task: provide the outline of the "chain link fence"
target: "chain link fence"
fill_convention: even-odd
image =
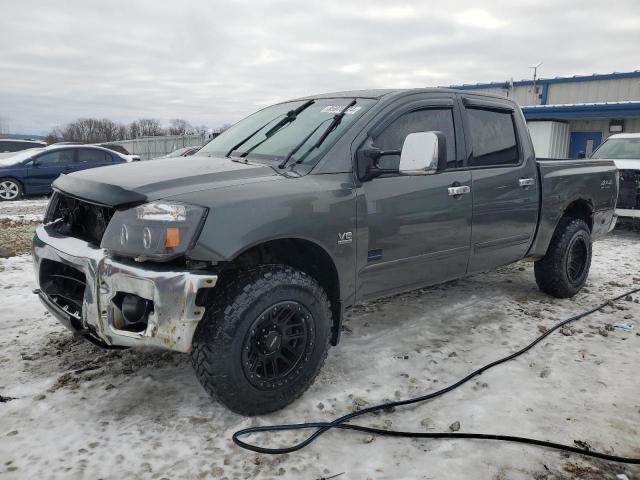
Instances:
[[[205,134],[199,134],[197,135],[173,135],[165,136],[143,137],[135,139],[110,142],[105,143],[105,145],[119,145],[125,148],[130,154],[139,155],[142,160],[146,160],[165,155],[180,148],[195,146],[201,146],[209,141],[209,135]]]

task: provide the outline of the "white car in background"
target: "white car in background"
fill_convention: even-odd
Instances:
[[[42,148],[47,146],[46,142],[36,140],[14,139],[6,138],[2,138],[0,141],[0,158],[3,158],[11,156],[21,151],[34,148]]]
[[[604,159],[613,160],[620,172],[620,183],[616,214],[621,217],[627,217],[640,218],[640,133],[630,133],[628,134],[616,134],[611,136],[592,154],[591,158],[596,159]]]

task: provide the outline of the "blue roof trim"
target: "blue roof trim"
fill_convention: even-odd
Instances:
[[[636,102],[607,103],[587,104],[551,105],[546,105],[522,107],[523,114],[527,120],[563,120],[597,118],[631,118],[636,117],[640,118],[640,101]]]
[[[542,86],[551,84],[564,83],[607,80],[631,78],[640,78],[640,70],[629,72],[617,72],[606,74],[580,75],[569,77],[559,77],[544,79],[540,79],[536,80],[536,84]],[[452,89],[473,90],[482,89],[501,88],[506,89],[510,87],[511,82],[506,81],[502,82],[495,82],[471,84],[454,85],[447,87]],[[513,82],[513,87],[524,86],[529,86],[533,84],[533,80],[522,80]]]

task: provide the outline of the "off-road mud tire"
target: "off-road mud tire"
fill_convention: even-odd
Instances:
[[[191,357],[197,378],[209,395],[236,413],[249,416],[266,414],[283,408],[301,396],[311,385],[324,364],[328,350],[332,327],[330,303],[325,292],[313,278],[301,271],[285,265],[266,265],[225,276],[208,304],[204,316],[195,332]],[[313,328],[313,338],[305,344],[299,366],[282,385],[265,390],[256,385],[255,377],[250,380],[243,363],[243,350],[248,349],[247,344],[252,325],[265,311],[284,302],[296,302],[308,313],[309,321]]]
[[[546,254],[543,258],[535,262],[534,267],[536,281],[541,291],[558,298],[568,298],[574,296],[584,285],[588,276],[592,254],[592,245],[591,234],[588,226],[583,220],[570,217],[563,217],[560,221],[554,233]]]

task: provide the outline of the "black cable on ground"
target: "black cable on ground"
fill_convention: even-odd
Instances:
[[[401,431],[381,429],[346,423],[352,419],[381,410],[390,410],[397,407],[424,402],[443,395],[459,387],[473,378],[494,367],[516,358],[532,348],[552,333],[567,324],[585,318],[611,303],[632,294],[640,292],[640,288],[636,288],[582,313],[559,322],[523,348],[507,356],[492,362],[472,372],[460,380],[448,386],[434,392],[421,396],[408,399],[380,404],[347,414],[329,423],[323,422],[275,425],[248,428],[240,430],[234,433],[232,438],[235,444],[245,449],[259,453],[270,454],[283,454],[297,451],[307,446],[328,430],[335,429],[354,431],[377,435],[412,438],[436,438],[494,440],[522,443],[571,452],[608,461],[631,464],[640,464],[640,458],[633,458],[617,456],[547,441],[517,436],[468,433],[439,432],[435,433]],[[289,447],[275,448],[269,448],[255,445],[242,441],[239,437],[262,432],[292,431],[304,429],[317,429],[309,437],[297,444]]]

